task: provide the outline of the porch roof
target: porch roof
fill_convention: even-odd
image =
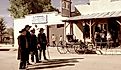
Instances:
[[[114,11],[110,12],[106,12],[100,13],[95,13],[84,15],[71,17],[63,20],[61,20],[65,22],[68,21],[73,21],[78,20],[91,19],[104,18],[118,17],[120,17],[121,15],[121,11]]]

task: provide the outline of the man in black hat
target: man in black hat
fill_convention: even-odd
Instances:
[[[29,31],[31,27],[32,26],[26,25],[24,29],[26,30],[26,37],[28,42],[28,46],[29,52],[30,54],[30,39],[31,35]],[[29,53],[27,56],[28,57],[27,60],[28,58],[27,64],[30,65],[29,60]]]
[[[20,65],[19,69],[25,69],[26,67],[26,63],[28,59],[27,60],[28,50],[28,44],[26,36],[26,31],[27,30],[23,29],[20,31],[18,32],[22,34],[19,36],[18,35],[18,39],[19,51],[18,49],[19,55],[18,53],[20,61]]]
[[[47,60],[45,52],[47,43],[46,35],[45,35],[43,27],[42,29],[41,27],[39,32],[40,32],[38,35],[38,44],[40,53],[39,57],[41,61],[41,53],[43,50],[43,56],[45,60]]]
[[[31,43],[30,47],[31,57],[31,61],[34,62],[34,54],[36,58],[36,63],[40,62],[39,61],[38,56],[37,43],[37,38],[35,34],[35,29],[32,29],[31,32],[31,37],[30,38],[31,42],[30,45]]]

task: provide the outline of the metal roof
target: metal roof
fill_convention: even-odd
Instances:
[[[84,15],[71,17],[63,20],[61,21],[66,21],[79,20],[90,19],[103,18],[107,18],[116,17],[120,17],[121,15],[121,11],[113,11],[111,12],[107,12],[99,13],[95,13]]]

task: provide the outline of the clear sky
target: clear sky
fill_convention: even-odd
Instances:
[[[9,0],[0,0],[0,16],[4,17],[8,27],[13,27],[13,21],[11,17],[10,18],[8,10],[9,4]],[[88,0],[72,0],[72,4],[73,8],[71,9],[73,9],[75,4],[80,4],[84,3],[82,4],[88,3]],[[52,5],[57,8],[59,9],[60,7],[60,0],[52,0]]]
[[[9,0],[0,0],[0,16],[4,17],[5,19],[5,20],[7,27],[13,27],[13,21],[11,17],[10,18],[8,10],[9,4]]]

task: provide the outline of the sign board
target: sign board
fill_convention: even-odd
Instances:
[[[35,15],[37,16],[33,16],[32,19],[32,24],[46,24],[47,22],[47,15]]]

